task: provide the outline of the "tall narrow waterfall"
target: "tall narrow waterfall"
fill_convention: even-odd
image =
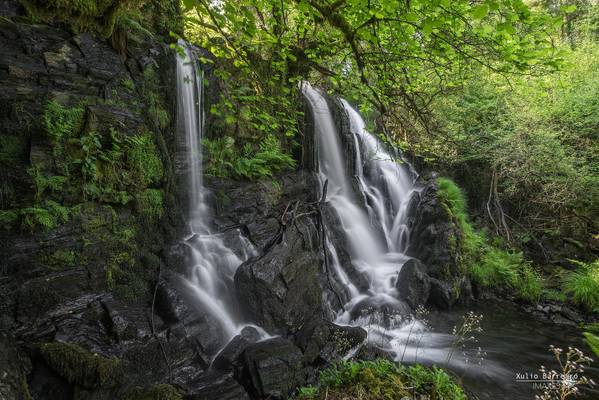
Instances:
[[[378,140],[365,129],[365,124],[360,115],[345,101],[341,102],[349,118],[351,131],[355,149],[355,170],[351,176],[347,171],[342,144],[325,97],[305,82],[303,91],[310,104],[314,116],[315,140],[318,155],[320,184],[323,188],[328,181],[326,200],[338,216],[346,239],[349,244],[352,265],[339,265],[336,249],[327,238],[328,255],[339,282],[346,286],[348,301],[337,314],[336,322],[341,324],[360,325],[368,329],[370,340],[380,340],[391,346],[402,336],[401,331],[405,326],[404,318],[409,311],[405,305],[397,299],[396,279],[402,266],[408,258],[404,253],[409,238],[406,223],[408,203],[415,189],[415,175],[387,151]],[[367,283],[367,287],[358,289],[356,284],[349,278],[347,268],[353,268]]]
[[[201,312],[207,315],[218,324],[221,331],[221,346],[238,333],[243,326],[235,301],[233,279],[237,267],[244,261],[256,253],[252,245],[240,232],[233,242],[235,251],[224,243],[223,235],[214,231],[211,225],[213,212],[208,201],[210,194],[203,184],[202,153],[202,141],[204,124],[203,111],[203,75],[195,55],[184,43],[179,43],[185,48],[185,57],[177,56],[178,125],[185,138],[188,173],[189,206],[188,223],[191,234],[185,240],[191,250],[191,263],[185,284]]]

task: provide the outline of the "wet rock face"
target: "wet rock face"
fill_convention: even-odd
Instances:
[[[273,332],[286,333],[296,332],[306,321],[322,314],[322,290],[317,278],[322,263],[318,241],[318,233],[310,218],[301,218],[285,229],[280,238],[267,253],[250,260],[240,266],[235,276],[235,286],[240,303],[251,317],[260,325]]]
[[[401,300],[406,301],[407,304],[414,309],[421,305],[427,304],[431,290],[431,279],[426,272],[426,268],[421,262],[416,259],[408,259],[401,268],[398,275],[396,287],[398,291],[398,298]]]
[[[443,309],[451,308],[460,298],[467,298],[471,292],[469,282],[464,282],[465,278],[460,277],[459,266],[459,251],[461,240],[461,233],[459,228],[453,220],[438,196],[435,181],[431,179],[425,183],[420,193],[414,195],[409,206],[409,214],[410,244],[407,251],[407,255],[421,261],[421,265],[417,263],[409,266],[403,274],[408,282],[401,282],[405,278],[398,279],[398,285],[403,285],[399,293],[404,293],[408,302],[426,298],[429,305]]]
[[[236,370],[235,375],[237,379],[255,399],[286,399],[298,385],[305,381],[306,372],[302,367],[302,352],[289,340],[282,338],[275,338],[249,345],[238,358],[237,362],[240,367]]]

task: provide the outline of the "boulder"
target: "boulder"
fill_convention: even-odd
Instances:
[[[412,258],[405,262],[401,268],[398,274],[396,286],[398,293],[398,298],[406,302],[412,309],[416,309],[417,307],[426,305],[428,300],[431,288],[430,278],[426,272],[426,267],[418,260]]]
[[[250,344],[255,343],[260,339],[260,334],[254,327],[246,327],[241,331],[240,335],[235,336],[219,353],[212,362],[212,367],[213,367],[219,370],[232,370],[239,366],[235,364],[241,354]]]
[[[295,342],[303,352],[305,361],[311,365],[330,364],[340,359],[357,346],[359,346],[366,338],[367,333],[363,328],[348,326],[340,326],[324,320],[314,320],[302,328],[295,336]]]
[[[237,295],[248,316],[268,331],[280,333],[292,333],[298,330],[309,320],[322,314],[322,291],[318,279],[322,259],[319,244],[319,236],[313,221],[308,217],[297,218],[294,224],[287,227],[266,253],[259,257],[249,260],[240,266],[235,275],[235,286]]]
[[[435,181],[428,181],[419,194],[415,194],[410,201],[408,216],[410,215],[408,225],[410,232],[410,244],[407,251],[407,255],[418,259],[425,265],[430,276],[437,278],[447,276],[458,272],[459,260],[458,248],[461,235],[460,229],[453,220],[446,207],[439,198]]]
[[[287,339],[278,337],[249,345],[239,356],[236,362],[239,366],[235,373],[236,378],[255,399],[287,399],[293,390],[305,382],[306,372],[302,364],[303,355],[300,349]]]

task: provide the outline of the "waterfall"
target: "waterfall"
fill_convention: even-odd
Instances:
[[[340,324],[362,326],[368,330],[369,338],[397,355],[398,351],[392,348],[404,336],[410,312],[409,307],[397,299],[396,279],[402,266],[409,258],[404,253],[408,245],[407,212],[410,199],[417,189],[414,183],[416,177],[407,164],[385,149],[378,139],[366,130],[365,124],[359,113],[344,100],[340,101],[349,118],[351,133],[355,149],[355,169],[353,177],[347,173],[342,144],[326,99],[319,91],[304,82],[302,90],[311,107],[314,118],[315,142],[317,150],[319,167],[318,174],[321,187],[327,186],[326,201],[339,217],[341,228],[350,248],[351,266],[339,265],[337,251],[329,238],[325,241],[329,260],[337,279],[346,289],[348,301],[337,313],[336,322]],[[358,272],[367,281],[367,287],[358,289],[345,271],[348,267]]]
[[[204,131],[203,98],[203,74],[196,56],[184,42],[179,42],[185,52],[185,57],[177,56],[178,125],[180,132],[184,134],[185,140],[189,198],[188,223],[190,234],[184,241],[190,247],[191,257],[188,275],[184,281],[184,285],[200,311],[217,323],[221,333],[219,340],[221,346],[225,344],[246,325],[242,323],[242,316],[236,312],[239,308],[235,301],[233,280],[237,267],[250,257],[256,255],[256,251],[249,240],[238,230],[236,237],[227,236],[227,241],[230,245],[234,244],[235,251],[224,243],[223,233],[215,232],[211,225],[213,212],[208,201],[211,192],[203,185],[202,150],[202,139]]]

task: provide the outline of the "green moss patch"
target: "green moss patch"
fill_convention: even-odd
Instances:
[[[35,18],[42,21],[49,22],[55,20],[59,20],[69,25],[76,31],[92,31],[100,33],[103,37],[109,37],[112,33],[118,15],[129,8],[139,7],[144,1],[139,0],[20,0],[30,15]]]
[[[90,352],[77,345],[57,342],[41,344],[40,349],[41,355],[50,368],[51,368],[70,383],[79,385],[85,388],[91,389],[98,388],[110,388],[118,385],[122,382],[123,374],[121,362],[118,358],[114,357],[107,358]]]
[[[467,398],[462,388],[443,370],[435,367],[429,369],[419,365],[407,367],[385,360],[378,360],[374,361],[342,362],[321,372],[318,386],[300,388],[296,398],[314,400],[334,400],[351,399],[374,400],[386,399],[391,400],[399,400],[405,398],[418,398],[422,395],[434,400],[450,399],[455,400],[466,400]]]

